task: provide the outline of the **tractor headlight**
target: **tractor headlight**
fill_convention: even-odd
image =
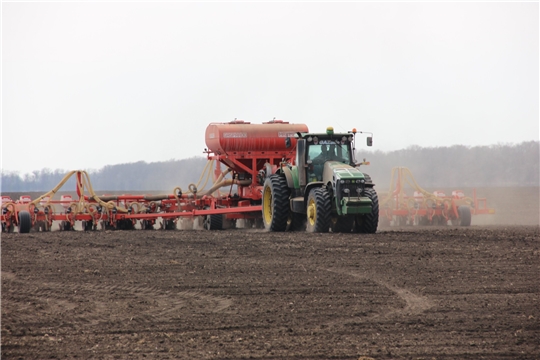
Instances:
[[[341,179],[340,182],[340,184],[345,184],[345,180]]]

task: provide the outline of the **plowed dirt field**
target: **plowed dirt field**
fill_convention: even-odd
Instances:
[[[381,228],[375,235],[343,234],[271,233],[260,230],[186,231],[77,231],[1,235],[2,305],[2,359],[369,359],[540,359],[540,231],[539,225],[475,225],[470,227],[423,227]]]
[[[467,228],[444,228],[383,230],[374,235],[283,233],[237,230],[211,232],[203,231],[58,232],[2,235],[2,359],[91,358],[116,359],[150,358],[157,359],[357,359],[363,356],[379,359],[540,359],[540,253],[539,228],[534,226],[474,227]]]

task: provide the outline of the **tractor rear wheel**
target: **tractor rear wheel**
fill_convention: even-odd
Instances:
[[[18,213],[19,219],[19,233],[29,233],[31,228],[31,216],[29,212],[27,211],[21,211]]]
[[[460,206],[459,205],[458,210],[460,225],[463,226],[470,226],[471,224],[471,211],[470,207],[466,206]]]
[[[269,176],[265,181],[263,190],[262,205],[262,215],[264,226],[268,231],[285,231],[287,228],[287,224],[289,217],[289,190],[286,179],[279,175],[275,174]]]
[[[379,207],[378,196],[376,192],[373,188],[365,188],[365,196],[371,199],[372,203],[372,211],[367,214],[357,215],[355,221],[355,232],[364,233],[374,233],[377,231],[379,216]]]
[[[331,203],[329,194],[325,187],[319,187],[311,190],[308,197],[307,211],[307,231],[312,233],[317,232],[325,233],[329,231],[331,220]]]

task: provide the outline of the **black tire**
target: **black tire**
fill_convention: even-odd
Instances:
[[[30,213],[27,211],[23,210],[18,213],[19,221],[19,233],[29,233],[32,226],[32,222]]]
[[[263,190],[262,205],[262,219],[266,230],[271,231],[286,231],[289,217],[289,189],[285,178],[275,174],[268,177],[265,181]]]
[[[460,226],[470,226],[471,224],[472,217],[471,215],[471,211],[470,207],[466,206],[459,206],[458,209],[459,218],[460,222]]]
[[[221,214],[214,214],[210,215],[206,215],[204,218],[203,227],[207,230],[223,230],[223,215]]]
[[[319,188],[315,188],[311,190],[308,197],[306,231],[312,233],[316,232],[323,233],[328,232],[331,224],[331,203],[329,194],[325,187],[321,187]]]
[[[352,216],[339,216],[336,218],[331,220],[331,228],[332,232],[337,233],[350,233],[353,229],[354,221],[354,217]]]
[[[366,214],[357,215],[355,219],[355,232],[362,233],[374,233],[377,231],[379,216],[379,207],[378,196],[376,192],[373,188],[366,188],[365,193],[366,197],[370,198],[372,202],[372,210],[370,213]]]

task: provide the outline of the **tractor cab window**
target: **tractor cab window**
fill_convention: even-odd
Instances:
[[[308,167],[308,181],[321,181],[325,161],[337,161],[349,164],[351,161],[348,144],[342,144],[338,141],[326,140],[322,140],[315,144],[309,144],[308,147],[307,156],[308,164],[311,160],[311,164]]]
[[[348,144],[342,144],[335,141],[324,140],[316,144],[310,144],[308,148],[308,160],[315,162],[338,161],[346,163],[351,163]]]

